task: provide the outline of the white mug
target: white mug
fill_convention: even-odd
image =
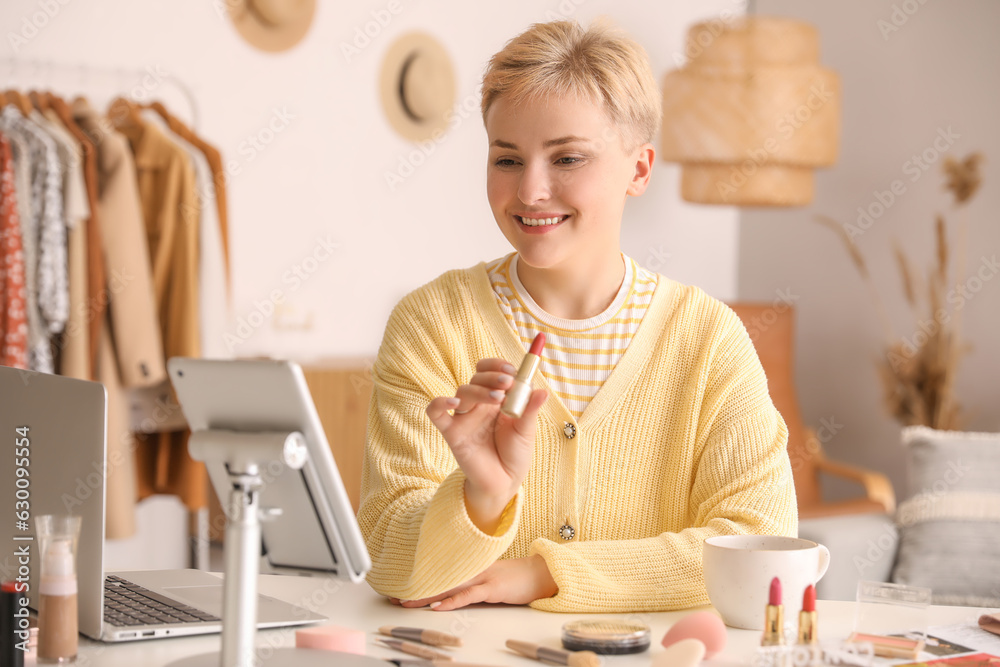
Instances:
[[[758,535],[729,535],[707,538],[703,548],[703,564],[704,578],[709,598],[725,623],[730,627],[763,631],[765,623],[765,608],[768,603],[771,580],[777,576],[781,582],[785,623],[792,623],[801,607],[804,591],[808,585],[817,583],[826,573],[830,558],[829,550],[824,546],[807,540],[780,536]]]

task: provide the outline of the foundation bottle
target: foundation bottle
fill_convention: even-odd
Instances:
[[[78,589],[75,562],[76,535],[56,531],[49,539],[43,539],[42,560],[39,583],[38,646],[37,656],[39,664],[65,664],[75,662],[78,650]],[[77,532],[79,524],[77,519]]]

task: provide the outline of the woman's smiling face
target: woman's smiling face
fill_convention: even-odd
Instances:
[[[513,107],[505,97],[495,101],[488,114],[486,124],[489,146],[487,185],[488,200],[500,229],[525,263],[536,268],[556,268],[568,262],[593,260],[605,252],[619,253],[620,229],[626,194],[641,194],[648,180],[648,167],[641,168],[642,146],[628,152],[623,148],[621,134],[600,105],[573,96],[551,96]]]

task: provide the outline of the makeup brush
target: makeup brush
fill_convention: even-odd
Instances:
[[[572,667],[600,667],[601,659],[597,654],[590,651],[580,651],[572,652],[551,648],[517,640],[510,639],[505,643],[508,648],[524,656],[547,663],[559,665],[568,665]]]
[[[376,642],[384,646],[397,650],[428,660],[432,660],[453,661],[455,657],[424,645],[400,639],[376,637]]]
[[[396,638],[418,642],[434,646],[445,647],[458,647],[462,646],[462,642],[461,638],[445,632],[429,629],[395,626],[383,626],[379,628],[379,633]]]

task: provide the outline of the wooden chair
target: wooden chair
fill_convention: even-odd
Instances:
[[[881,512],[892,514],[895,508],[895,496],[889,479],[881,473],[826,459],[821,441],[814,430],[804,427],[795,391],[793,358],[794,354],[794,307],[788,304],[777,302],[772,304],[762,303],[735,303],[729,304],[746,326],[768,379],[769,392],[776,407],[785,420],[789,432],[788,451],[791,461],[798,502],[799,518],[803,519],[872,512]],[[860,484],[865,492],[862,497],[833,502],[823,501],[821,489],[821,473],[837,476]]]

